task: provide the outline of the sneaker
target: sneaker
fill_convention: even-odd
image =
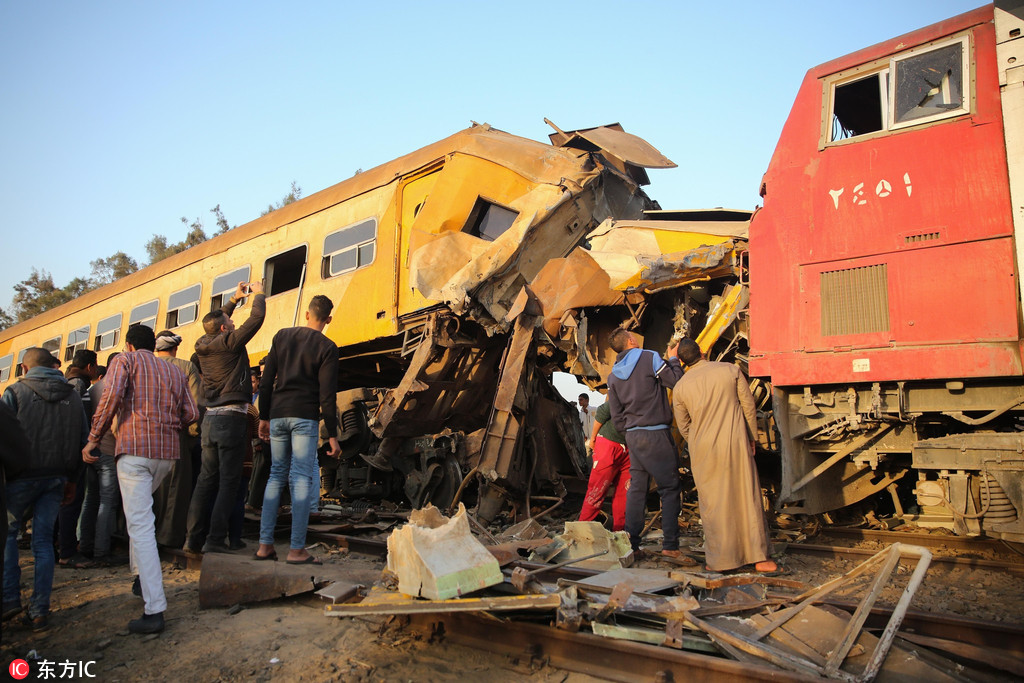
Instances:
[[[2,621],[7,621],[21,613],[23,608],[20,602],[4,602],[2,606]]]
[[[150,615],[144,613],[141,618],[130,621],[128,625],[129,632],[135,634],[153,634],[162,632],[165,626],[164,613],[162,612],[156,614]]]
[[[136,575],[132,584],[131,592],[135,596],[141,598],[143,597],[140,578],[138,575]]]
[[[229,541],[228,548],[229,550],[234,551],[244,549],[248,546],[244,541],[240,540],[235,540],[233,541]]]
[[[48,627],[48,619],[47,615],[41,615],[33,617],[26,613],[21,620],[22,624],[30,628],[34,632],[38,632],[45,631]]]

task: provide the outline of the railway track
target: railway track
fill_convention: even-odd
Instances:
[[[916,533],[840,528],[827,528],[822,530],[817,538],[834,538],[838,540],[871,541],[886,544],[900,542],[929,548],[938,552],[933,554],[931,562],[936,565],[969,569],[984,569],[1007,572],[1017,575],[1024,575],[1024,555],[1020,555],[1012,546],[998,540]],[[800,542],[788,544],[786,553],[807,554],[855,560],[866,558],[876,553],[878,548],[858,548],[842,545]],[[984,555],[1000,557],[998,559],[987,559]]]
[[[488,614],[457,613],[443,614],[416,614],[410,617],[410,628],[435,638],[442,637],[450,642],[504,656],[518,669],[529,671],[548,665],[565,670],[616,681],[656,680],[719,681],[801,681],[813,679],[755,662],[742,662],[703,653],[600,637],[588,632],[569,632],[546,624],[514,619],[498,619]],[[1015,625],[911,609],[905,616],[900,633],[909,637],[928,638],[997,650],[1015,657],[1024,658],[1024,626]],[[309,540],[348,548],[353,552],[383,557],[386,553],[386,541],[356,536],[310,532]],[[792,544],[788,551],[826,553],[859,558],[874,551],[851,548]],[[548,580],[563,579],[577,581],[600,572],[564,566],[546,573]],[[883,607],[873,608],[865,624],[867,628],[883,628],[892,611]],[[858,603],[829,597],[821,603],[852,611]],[[172,551],[169,556],[196,569],[202,560]],[[882,534],[845,534],[859,539],[870,538],[886,542],[891,540]],[[529,570],[548,566],[520,561],[519,566]],[[896,534],[902,542],[911,534]],[[971,558],[945,558],[971,562]]]
[[[876,541],[882,543],[902,542],[929,548],[935,550],[946,550],[960,552],[983,552],[1014,557],[1024,557],[1024,544],[1015,544],[995,539],[922,533],[877,530],[873,529],[834,527],[825,527],[819,531],[819,536],[835,537],[861,541]]]
[[[1018,561],[1011,561],[989,560],[968,557],[932,555],[932,565],[940,565],[970,569],[985,569],[997,571],[1003,571],[1017,575],[1024,575],[1024,562]],[[861,560],[876,554],[877,550],[818,544],[799,543],[789,545],[786,549],[787,553],[820,555],[855,560]]]

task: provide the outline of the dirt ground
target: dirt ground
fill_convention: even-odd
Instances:
[[[127,567],[56,570],[49,630],[36,634],[14,620],[4,623],[0,649],[5,667],[18,658],[54,661],[56,674],[62,673],[60,662],[95,662],[88,670],[102,682],[175,680],[226,681],[456,681],[500,678],[509,681],[582,681],[588,678],[548,668],[539,672],[524,671],[505,658],[445,643],[429,644],[410,633],[389,630],[383,618],[350,619],[325,616],[321,599],[313,596],[287,598],[249,606],[232,615],[230,608],[199,610],[199,572],[163,562],[165,589],[168,600],[166,629],[162,634],[146,636],[129,635],[126,623],[142,614],[142,600],[131,595],[132,575]],[[342,565],[357,580],[377,577],[384,562],[369,556],[314,550],[326,563]],[[29,551],[22,551],[23,597],[30,589],[33,574]]]
[[[0,648],[5,666],[18,657],[56,662],[59,675],[61,662],[95,662],[88,670],[100,681],[141,681],[181,679],[203,681],[449,681],[501,679],[507,681],[579,681],[591,679],[548,667],[532,673],[504,657],[444,643],[428,643],[411,633],[390,628],[384,618],[349,619],[325,616],[320,598],[308,595],[235,608],[199,609],[199,571],[163,563],[168,604],[166,631],[156,636],[128,635],[126,623],[142,613],[142,601],[130,594],[132,575],[127,567],[56,570],[49,630],[36,634],[14,621],[5,623]],[[912,608],[1018,623],[1024,622],[1024,599],[1019,588],[1020,577],[994,571],[951,569],[933,566]],[[815,585],[850,570],[856,562],[785,553],[781,560],[791,578]],[[356,581],[370,583],[380,575],[383,559],[319,547],[313,551],[327,563],[340,566]],[[21,551],[24,598],[31,586],[32,566],[29,551]],[[880,600],[893,605],[902,587],[895,584]],[[645,561],[642,566],[660,566],[659,561]],[[691,545],[698,546],[700,537],[691,537]]]

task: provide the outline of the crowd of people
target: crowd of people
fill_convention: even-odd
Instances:
[[[0,478],[0,502],[7,510],[4,529],[2,619],[6,621],[20,615],[23,623],[37,632],[47,628],[55,567],[81,569],[129,562],[135,575],[131,591],[144,601],[142,616],[129,622],[128,631],[143,634],[162,632],[166,605],[158,546],[182,548],[186,555],[244,550],[242,523],[246,509],[261,510],[260,543],[253,556],[259,560],[277,560],[273,533],[284,492],[289,494],[292,516],[287,563],[320,564],[305,548],[309,515],[318,509],[320,486],[318,464],[319,422],[322,416],[329,434],[335,434],[338,349],[322,332],[331,319],[333,304],[325,295],[314,296],[306,313],[306,325],[277,331],[259,372],[251,371],[247,344],[264,325],[266,305],[261,283],[241,283],[224,306],[202,319],[204,333],[187,360],[178,335],[137,324],[125,332],[125,351],[111,355],[102,367],[94,350],[78,349],[63,374],[60,361],[44,348],[27,349],[22,359],[24,375],[0,397]],[[29,601],[22,603],[18,543],[30,520],[34,579]],[[112,540],[122,510],[130,547],[126,559],[114,554]],[[249,318],[237,328],[231,316],[242,299],[252,299]],[[325,455],[335,457],[341,453],[337,440],[331,437]],[[253,463],[248,480],[244,477],[246,461]]]
[[[618,354],[608,381],[608,400],[595,410],[589,407],[589,395],[579,395],[580,418],[593,464],[579,520],[596,520],[608,490],[613,489],[612,529],[627,531],[634,551],[640,548],[650,482],[653,478],[661,504],[662,555],[679,558],[679,523],[682,487],[679,470],[679,451],[670,431],[673,419],[689,453],[705,540],[704,545],[706,570],[725,571],[751,566],[758,572],[774,572],[779,568],[770,558],[760,485],[754,460],[757,431],[756,407],[746,379],[735,365],[705,360],[697,343],[686,338],[670,349],[666,360],[652,350],[641,349],[634,333],[618,328],[610,334],[609,345]],[[668,389],[672,389],[672,405],[668,402]]]

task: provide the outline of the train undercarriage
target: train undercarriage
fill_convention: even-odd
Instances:
[[[948,528],[959,535],[983,535],[1017,542],[1024,541],[1024,521],[1018,513],[1024,509],[1024,432],[1020,432],[1024,386],[1014,381],[957,381],[943,382],[900,382],[850,386],[776,387],[773,395],[774,414],[783,440],[781,506],[790,513],[816,514],[848,506],[881,494],[890,499],[894,514],[919,526]]]

